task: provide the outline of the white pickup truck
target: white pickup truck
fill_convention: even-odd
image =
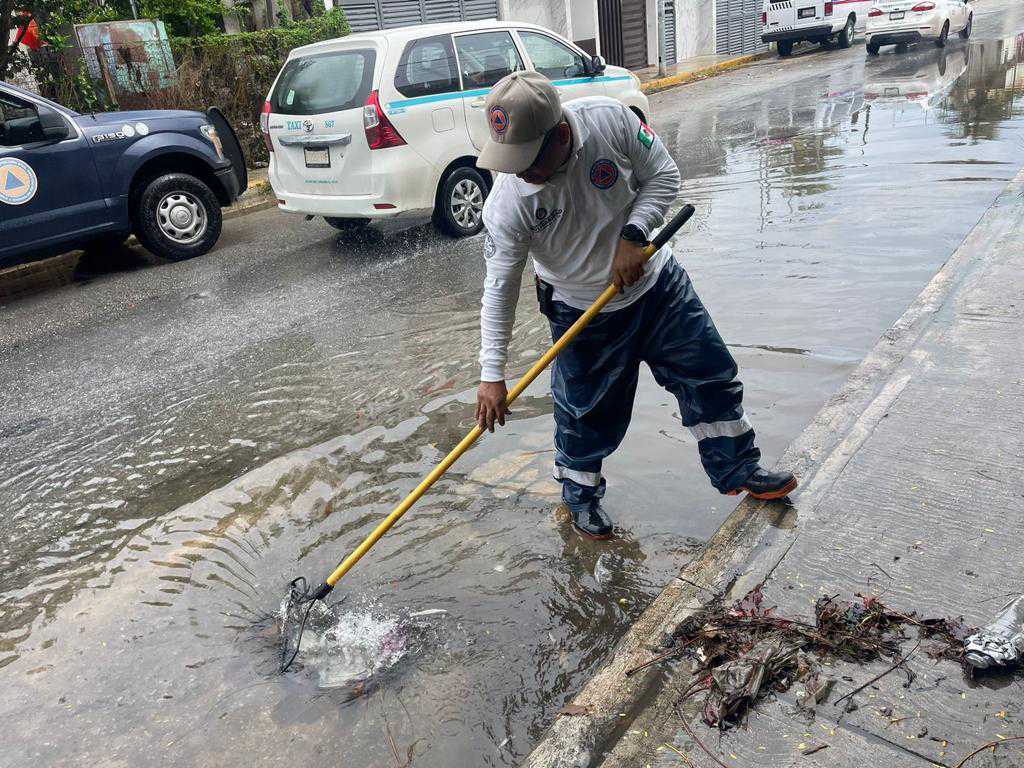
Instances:
[[[872,0],[764,0],[762,16],[762,42],[776,44],[779,56],[789,56],[796,42],[806,41],[822,44],[833,43],[842,48],[849,48],[857,32],[865,29]]]

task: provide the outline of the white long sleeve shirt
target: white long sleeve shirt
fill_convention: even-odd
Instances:
[[[611,269],[623,226],[634,223],[648,236],[663,223],[665,214],[679,192],[680,171],[659,138],[624,105],[606,97],[589,97],[565,103],[564,110],[573,135],[573,149],[567,164],[544,185],[531,185],[510,174],[499,174],[484,207],[486,273],[481,314],[481,381],[503,381],[508,347],[527,256],[532,256],[537,276],[554,287],[554,298],[582,311],[589,307],[611,282]],[[609,303],[603,312],[618,310],[638,300],[656,281],[672,251],[665,245],[646,263],[643,277]]]

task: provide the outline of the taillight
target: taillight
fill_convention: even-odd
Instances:
[[[883,15],[883,11],[876,8],[874,8],[869,11],[868,16],[872,18],[880,17]]]
[[[936,6],[934,2],[924,2],[913,6],[911,10],[915,12],[922,12],[927,11],[934,10]]]
[[[379,103],[378,92],[375,90],[370,93],[363,110],[364,128],[368,146],[372,150],[405,145],[406,141],[401,136],[384,113]]]
[[[763,11],[761,17],[762,26],[766,26],[767,22],[767,15],[766,11]]]
[[[833,2],[825,2],[824,7],[824,16],[831,16],[833,13]]]
[[[268,153],[272,153],[274,150],[270,135],[269,128],[270,115],[272,111],[271,102],[266,100],[261,111],[260,118],[260,128]]]

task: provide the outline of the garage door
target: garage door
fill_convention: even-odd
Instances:
[[[762,4],[760,0],[716,0],[716,52],[720,54],[741,55],[763,51],[767,47],[760,41]]]
[[[601,54],[610,64],[632,68],[642,68],[647,66],[646,9],[646,0],[598,0],[598,14]]]
[[[352,32],[359,32],[416,25],[426,23],[485,20],[498,18],[497,0],[342,0],[340,5],[345,11]]]

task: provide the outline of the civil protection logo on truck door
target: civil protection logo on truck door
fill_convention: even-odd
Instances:
[[[19,205],[29,202],[37,192],[38,184],[36,175],[31,167],[26,163],[16,158],[0,158],[0,203],[11,205]]]
[[[610,188],[616,183],[619,173],[617,166],[611,161],[607,159],[598,159],[592,166],[590,172],[590,179],[593,185],[599,189],[605,190]]]

